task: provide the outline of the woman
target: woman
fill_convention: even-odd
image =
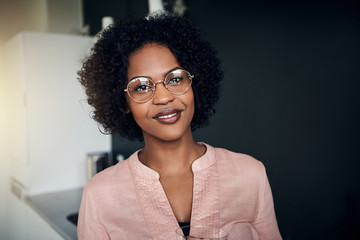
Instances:
[[[222,76],[215,50],[198,29],[184,18],[167,14],[159,15],[136,21],[119,23],[105,30],[93,48],[91,56],[86,60],[79,74],[79,79],[86,90],[89,104],[94,107],[94,117],[108,132],[115,133],[127,138],[144,140],[146,146],[132,155],[126,160],[97,174],[85,185],[79,214],[78,229],[79,239],[176,239],[176,229],[184,225],[204,225],[223,229],[228,232],[228,239],[281,239],[275,216],[271,191],[263,165],[258,161],[249,156],[232,152],[194,141],[192,131],[206,124],[210,116],[215,112],[214,106],[218,99],[220,83]]]

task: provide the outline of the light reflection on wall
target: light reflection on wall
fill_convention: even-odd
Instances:
[[[25,31],[46,32],[48,31],[62,33],[76,33],[82,25],[81,0],[60,1],[56,0],[1,0],[0,3],[0,239],[9,239],[10,229],[15,226],[10,226],[7,211],[9,202],[10,174],[10,167],[8,138],[10,133],[8,129],[15,129],[8,120],[8,114],[12,107],[9,103],[9,97],[7,87],[7,80],[5,77],[6,70],[4,61],[5,55],[5,43],[19,32]],[[14,231],[22,231],[20,222]]]
[[[4,68],[3,48],[0,44],[0,196],[2,196],[0,199],[0,206],[6,206],[7,202],[6,193],[8,192],[9,180],[9,169],[10,165],[8,164],[7,143],[7,121],[6,114],[8,106],[7,105],[7,94],[5,86],[4,75]],[[0,233],[4,233],[7,226],[6,218],[0,217]],[[5,207],[0,207],[0,216],[7,216],[7,211]],[[0,238],[5,237],[0,234]]]

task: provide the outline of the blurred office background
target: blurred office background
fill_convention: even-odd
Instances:
[[[196,140],[251,155],[264,163],[272,188],[279,227],[284,239],[292,240],[313,239],[360,239],[360,202],[359,123],[360,37],[360,4],[356,1],[339,0],[323,1],[264,1],[164,0],[164,8],[169,11],[180,11],[203,30],[217,49],[225,75],[216,115],[211,120],[208,127],[195,131]],[[148,0],[84,0],[76,7],[81,12],[70,16],[80,16],[79,27],[66,26],[66,31],[56,24],[67,13],[65,8],[59,16],[49,11],[47,16],[38,14],[43,5],[41,0],[24,1],[18,0],[6,3],[0,0],[1,44],[18,32],[24,30],[65,32],[72,34],[88,33],[93,36],[101,30],[101,21],[104,16],[111,16],[115,19],[122,19],[147,16],[149,9]],[[129,141],[112,135],[112,148],[114,156],[120,154],[127,156],[143,144]],[[2,135],[0,139],[1,174],[6,170],[6,139]],[[5,231],[7,216],[6,206],[0,209],[0,231]],[[5,104],[0,104],[0,130],[5,133]],[[7,188],[7,176],[4,172],[2,179],[1,189]],[[0,88],[0,101],[6,102],[4,88]],[[61,8],[61,4],[51,8],[56,2],[49,0],[50,9]],[[13,12],[3,10],[11,4]],[[44,19],[53,24],[44,25]],[[6,201],[1,199],[3,207]]]

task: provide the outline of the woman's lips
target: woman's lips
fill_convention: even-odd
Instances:
[[[156,114],[153,118],[161,123],[168,124],[172,124],[176,122],[180,119],[181,114],[181,110],[175,109],[165,109]]]

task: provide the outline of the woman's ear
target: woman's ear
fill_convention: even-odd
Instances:
[[[126,109],[124,111],[125,114],[129,114],[131,112],[130,109],[129,105],[126,103]]]
[[[126,114],[129,114],[131,112],[130,109],[128,102],[128,101],[125,97],[126,101],[125,99],[125,105],[127,106],[124,107],[124,111],[122,111]]]

